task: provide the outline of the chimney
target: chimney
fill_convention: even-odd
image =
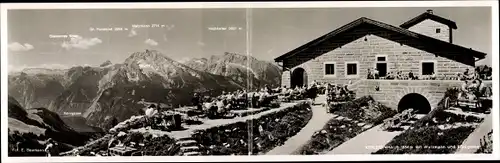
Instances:
[[[432,14],[433,14],[433,10],[429,9],[428,8],[427,13]]]

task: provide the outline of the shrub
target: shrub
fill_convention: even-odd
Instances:
[[[458,94],[459,90],[458,88],[447,88],[447,89],[443,97],[439,102],[436,108],[432,110],[426,115],[411,126],[416,127],[423,127],[427,125],[428,124],[432,124],[432,118],[442,113],[446,109],[444,106],[445,99],[447,98],[447,97],[451,99],[449,100],[453,100],[457,99]]]
[[[430,127],[425,127],[412,129],[405,132],[397,136],[392,140],[383,148],[373,154],[438,154],[452,153],[456,151],[458,146],[463,142],[474,129],[473,127],[462,127],[442,130],[434,126]]]
[[[320,154],[324,152],[329,151],[345,142],[354,137],[365,130],[361,127],[357,126],[357,124],[349,121],[343,121],[335,119],[331,119],[323,128],[322,130],[314,134],[309,142],[305,145],[299,150],[299,154],[304,154],[309,155],[316,154]]]
[[[332,112],[339,115],[353,119],[362,121],[366,123],[378,124],[382,123],[384,119],[394,116],[398,112],[380,103],[375,101],[371,96],[364,96],[359,98],[352,101],[349,101],[343,104],[338,105],[333,108]]]
[[[158,156],[171,156],[178,155],[180,152],[180,147],[173,138],[171,138],[168,136],[160,136],[162,137],[157,137],[150,140],[145,143],[144,147],[139,147],[138,149],[139,151],[143,151],[145,155]]]
[[[481,144],[479,148],[475,153],[484,153],[491,154],[493,150],[493,148],[492,131],[493,133],[492,129],[488,134],[481,139]]]
[[[131,142],[139,143],[143,142],[144,137],[142,133],[137,132],[134,132],[127,134],[127,138],[126,136],[122,142],[125,144],[127,144]]]
[[[265,153],[277,146],[281,145],[290,137],[298,133],[303,126],[305,126],[312,116],[312,113],[307,104],[302,104],[300,105],[271,114],[265,115],[257,119],[221,126],[195,132],[192,137],[200,143],[200,153],[203,155],[242,155]],[[252,144],[252,149],[249,144]],[[258,129],[261,128],[262,132]],[[253,140],[250,143],[249,140]]]

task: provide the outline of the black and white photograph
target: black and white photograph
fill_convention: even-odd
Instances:
[[[59,157],[81,157],[128,158],[154,156],[178,156],[191,157],[214,156],[286,156],[334,156],[358,154],[376,156],[387,156],[407,154],[472,154],[490,158],[497,157],[493,152],[498,118],[497,94],[498,80],[494,74],[498,68],[498,27],[493,20],[498,18],[498,3],[485,3],[478,5],[464,6],[442,5],[385,7],[381,6],[315,7],[284,7],[240,5],[236,7],[174,7],[134,8],[133,4],[120,8],[64,8],[63,3],[57,8],[2,8],[2,152],[2,156],[13,158],[34,157],[50,158]]]

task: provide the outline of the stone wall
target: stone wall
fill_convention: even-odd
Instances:
[[[417,93],[425,97],[431,105],[432,108],[435,108],[441,99],[443,98],[447,88],[456,87],[460,87],[463,82],[455,80],[363,80],[357,83],[356,92],[356,96],[359,97],[370,95],[377,101],[393,109],[397,109],[398,104],[403,97],[408,94],[413,93]],[[490,81],[485,81],[485,86],[492,87],[492,82]],[[379,88],[378,92],[376,89],[377,85]]]
[[[427,19],[409,28],[408,30],[425,35],[431,37],[444,41],[449,42],[451,42],[451,30],[447,25],[428,19]],[[440,33],[436,33],[436,29],[440,29]]]

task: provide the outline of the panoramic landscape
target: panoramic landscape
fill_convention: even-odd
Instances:
[[[72,156],[184,156],[217,155],[313,155],[358,154],[453,154],[492,153],[492,91],[493,87],[492,77],[491,8],[485,7],[457,8],[402,8],[260,9],[187,9],[53,10],[8,10],[8,33],[8,155],[12,157],[27,156],[55,157]]]

